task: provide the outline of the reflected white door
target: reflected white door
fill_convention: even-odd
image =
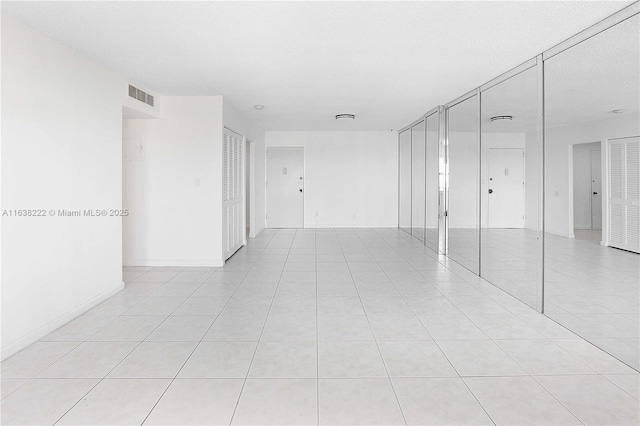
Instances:
[[[599,150],[590,151],[591,157],[591,229],[596,230],[602,230],[602,211],[601,178],[601,153]]]
[[[608,161],[608,239],[611,246],[640,253],[640,137],[635,137],[609,140]]]
[[[275,147],[267,149],[267,184],[266,197],[267,208],[266,225],[270,228],[304,228],[304,147]]]
[[[520,148],[490,148],[488,154],[488,220],[488,228],[524,228],[524,151]]]

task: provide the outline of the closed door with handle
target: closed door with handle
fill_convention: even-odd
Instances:
[[[524,224],[524,151],[520,148],[490,148],[488,158],[488,194],[487,223],[489,228],[522,228]]]
[[[273,147],[267,149],[267,185],[266,198],[267,206],[266,225],[270,228],[304,228],[304,147]]]

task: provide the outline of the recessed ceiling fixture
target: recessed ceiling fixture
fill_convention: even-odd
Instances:
[[[353,120],[355,119],[355,115],[353,114],[339,114],[335,116],[336,121],[337,120],[345,119],[348,120]]]
[[[255,105],[254,108],[258,110],[262,110],[264,109],[264,105]]]
[[[494,116],[490,118],[491,122],[502,120],[512,120],[513,118],[513,116],[507,115],[503,115],[501,116]]]
[[[620,114],[625,112],[625,110],[623,109],[617,109],[610,111],[615,114]]]

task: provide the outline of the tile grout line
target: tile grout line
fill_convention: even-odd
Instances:
[[[108,379],[109,374],[110,374],[132,353],[155,331],[177,310],[184,302],[177,307],[163,320],[147,334],[145,336],[141,341],[138,341],[136,345],[102,378],[86,393],[56,421],[55,421],[54,425],[56,424],[67,414],[76,406],[92,391],[100,384],[105,380]],[[157,404],[172,383],[175,378],[175,376],[169,384],[165,389],[162,394],[156,402],[151,410],[144,419],[141,424],[143,424],[153,409]],[[144,300],[149,297],[154,292],[151,292],[150,295],[146,296],[126,311],[125,312],[137,305]],[[134,315],[126,315],[122,313],[115,318],[112,322],[121,317],[129,317]],[[90,341],[99,343],[104,342],[123,342],[125,343],[130,341]],[[92,337],[108,326],[107,324],[106,326],[96,332],[88,338]],[[132,379],[130,378],[119,378],[109,378],[110,380],[125,379]],[[164,380],[168,378],[147,378],[150,379]],[[154,270],[153,266],[149,271],[145,272],[145,274]],[[198,289],[194,289],[190,294],[190,295],[194,293]],[[90,342],[87,338],[83,343]],[[187,359],[188,360],[193,352],[197,346],[194,349]],[[163,283],[163,286],[169,282],[169,281]],[[210,275],[212,276],[217,271],[213,271],[215,272]],[[139,316],[145,316],[144,314]],[[74,350],[78,348],[76,347]]]
[[[377,239],[369,238],[369,230],[358,230],[352,229],[349,231],[338,230],[332,229],[331,231],[338,244],[343,257],[348,269],[359,300],[371,332],[373,334],[373,330],[366,311],[358,288],[353,277],[353,272],[349,266],[349,262],[344,254],[344,248],[341,243],[351,244],[353,238],[351,234],[355,234],[362,244],[362,247],[356,247],[360,250],[365,249],[371,256],[371,253],[377,253],[382,256],[381,259],[385,259],[383,250],[389,250],[397,254],[402,260],[410,265],[412,271],[417,271],[425,279],[425,283],[433,286],[436,291],[444,298],[455,306],[460,316],[466,318],[470,323],[479,328],[476,322],[471,319],[468,315],[476,316],[491,315],[491,312],[466,313],[460,310],[455,303],[453,303],[449,297],[438,288],[434,286],[422,273],[423,271],[416,269],[420,266],[415,266],[416,260],[410,261],[407,259],[419,259],[420,255],[428,255],[423,247],[419,247],[412,243],[405,245],[406,239],[403,234],[401,239],[398,238],[398,234],[396,231],[395,239],[391,232],[372,230]],[[457,275],[463,271],[459,264],[453,263],[451,265],[455,266],[456,270],[451,270],[448,266],[436,259],[432,259],[445,268],[449,272],[455,276],[460,278],[469,285],[473,287],[493,302],[499,306],[506,309],[506,306],[512,306],[503,315],[510,315],[543,335],[539,338],[523,338],[527,340],[550,340],[561,350],[567,353],[578,362],[585,365],[590,369],[594,370],[593,374],[586,373],[582,374],[571,374],[567,373],[561,374],[557,374],[551,373],[534,375],[530,373],[497,343],[501,341],[513,341],[524,340],[520,338],[497,339],[489,336],[482,330],[479,330],[488,337],[482,340],[490,341],[500,348],[501,352],[509,358],[516,365],[522,368],[524,375],[484,376],[479,377],[516,377],[522,378],[527,377],[531,377],[536,384],[544,389],[544,392],[575,417],[578,417],[570,410],[548,390],[544,387],[540,381],[545,377],[567,377],[586,376],[590,377],[601,376],[606,383],[625,394],[629,394],[635,401],[639,399],[632,395],[620,386],[607,378],[604,374],[627,374],[625,373],[601,373],[585,361],[583,361],[576,355],[563,347],[557,342],[560,338],[549,337],[546,333],[539,332],[537,328],[533,328],[524,318],[520,318],[520,315],[516,313],[515,306],[510,305],[508,300],[497,297],[495,299],[488,294],[497,295],[491,292],[485,293],[486,288],[483,286],[487,283],[476,282],[471,282],[469,277],[463,278],[467,275]],[[65,415],[75,407],[103,381],[131,355],[142,343],[147,342],[147,338],[157,331],[171,317],[175,317],[174,314],[194,293],[206,283],[205,280],[198,288],[193,290],[185,300],[151,330],[142,340],[138,341],[132,348],[109,372],[106,376],[99,380],[86,392],[82,398],[77,402],[58,419],[56,423],[60,422]],[[316,387],[317,421],[320,422],[319,393],[319,346],[320,342],[319,329],[319,320],[318,313],[319,309],[318,296],[319,292],[318,283],[318,259],[319,255],[317,250],[318,246],[318,242],[316,238],[314,242],[315,251],[314,255],[315,259],[315,268],[316,286],[315,290],[316,298],[315,304],[316,314],[316,354],[317,358],[316,363],[316,368],[317,372],[316,379]],[[280,279],[276,285],[276,293],[272,296],[270,305],[257,342],[246,374],[241,388],[237,398],[236,403],[230,422],[232,421],[238,407],[245,385],[249,378],[249,374],[256,355],[259,344],[266,327],[269,315],[272,311],[271,309],[274,305],[275,299],[283,277],[284,272],[286,269],[287,260],[285,260],[285,265],[280,273]],[[410,293],[406,295],[400,291],[395,281],[389,277],[395,276],[396,270],[391,268],[395,266],[390,264],[388,272],[381,267],[381,263],[385,263],[385,260],[378,261],[373,255],[373,259],[378,268],[383,272],[415,317],[430,336],[431,334],[427,328],[424,321],[419,318],[414,309],[407,301],[413,297]],[[104,329],[108,327],[110,323],[108,323],[83,341],[73,342],[78,344],[55,361],[46,367],[39,373],[32,377],[26,378],[26,381],[17,388],[7,395],[8,396],[12,394],[27,384],[36,379],[38,374],[41,374],[49,368],[75,351],[85,343],[93,342],[100,343],[100,341],[90,341],[89,339]],[[186,364],[200,345],[204,340],[204,336],[210,331],[219,318],[219,313],[210,325],[180,368],[158,399],[143,421],[147,421],[147,419],[156,407],[159,402],[164,396]],[[439,342],[447,340],[468,340],[466,339],[441,339],[437,341],[431,336],[432,340],[446,359],[451,364],[453,369],[458,374],[458,379],[462,380],[466,387],[483,409],[485,408],[479,401],[476,396],[467,385],[466,380],[472,377],[477,377],[479,376],[462,376],[451,363],[446,355],[440,347]],[[395,392],[395,388],[380,349],[377,338],[373,335],[378,351],[386,371],[401,412],[404,419],[404,413],[400,404],[398,396]],[[241,287],[247,283],[245,281],[247,273],[245,275],[221,309],[220,313],[227,307],[231,300],[238,292]],[[295,230],[294,238],[289,247],[286,259],[295,252],[295,239],[302,230]],[[153,292],[163,287],[161,286],[145,296],[140,300],[130,307],[126,308],[125,313],[142,302],[147,298],[152,296]],[[579,336],[575,337],[590,344],[607,355],[607,353],[590,342]],[[255,247],[261,251],[259,257],[264,255],[267,250],[268,244],[261,248]],[[122,317],[128,317],[132,316],[123,314],[115,315],[113,321]],[[121,378],[110,378],[110,380],[133,379],[130,377],[123,377]],[[270,235],[269,241],[271,241],[278,235],[277,232]],[[398,276],[398,285],[402,285],[403,279]],[[384,247],[379,245],[378,238],[384,245]],[[171,283],[171,280],[161,284],[165,285]],[[249,270],[255,266],[255,259]],[[111,342],[119,342],[118,341],[104,341],[101,343]],[[150,377],[154,379],[164,380],[164,378],[156,378]],[[209,277],[213,276],[217,271],[214,271]],[[142,274],[143,275],[152,271],[152,269]],[[313,230],[315,238],[317,231]],[[345,378],[336,378],[336,380],[342,380]],[[48,380],[46,378],[37,380]],[[511,333],[507,336],[513,336]],[[588,356],[584,359],[590,359]],[[277,247],[272,250],[276,251]],[[505,291],[498,287],[499,290]],[[636,378],[638,373],[635,373]],[[580,351],[575,353],[581,353]]]
[[[189,355],[178,370],[175,375],[171,380],[169,384],[162,393],[153,406],[147,414],[141,423],[141,425],[145,423],[176,379],[184,368],[200,345],[203,341],[209,331],[213,326],[219,318],[222,313],[233,297],[241,286],[241,284],[236,287],[236,288],[231,296],[227,300],[214,320],[209,326],[196,345]],[[196,291],[204,285],[207,281],[205,280],[202,285],[192,292],[187,298],[191,297]],[[176,312],[186,301],[186,299],[183,303],[176,308]],[[207,279],[214,275],[218,271],[214,271]]]
[[[141,341],[137,341],[137,344],[112,368],[109,371],[105,376],[99,379],[97,383],[93,386],[75,403],[52,424],[55,425],[59,422],[74,408],[84,399],[99,385],[105,380],[106,380],[111,373],[132,353],[159,327],[168,319],[171,314],[169,314],[155,327],[147,334],[145,336]],[[69,354],[76,349],[83,343],[89,342],[88,338],[71,351],[57,361],[57,362]],[[117,316],[112,322],[116,321],[118,318],[128,316],[123,313]],[[128,341],[103,341],[106,342],[130,342]],[[90,338],[96,334],[103,329],[101,329],[89,337]],[[138,302],[139,303],[150,296],[147,296]],[[137,303],[131,307],[126,310],[128,310],[132,308],[137,305]],[[122,378],[110,378],[113,379],[124,379]],[[146,272],[151,272],[153,268],[151,270]],[[100,341],[94,341],[97,342],[102,342]],[[104,327],[105,329],[108,325]]]
[[[174,377],[169,380],[171,380],[169,384],[162,393],[149,412],[142,421],[141,425],[145,423],[160,401],[177,378],[181,371],[191,358],[204,339],[206,335],[216,322],[220,315],[241,286],[241,284],[236,287],[233,293],[228,299],[212,323],[207,329],[187,358],[179,369]],[[209,278],[219,271],[223,271],[223,267],[215,271],[196,289],[192,291],[185,301],[176,308],[173,312],[176,312],[186,301],[189,298],[200,288],[206,283]],[[157,329],[164,321],[155,328]]]
[[[474,392],[469,387],[465,379],[471,377],[529,377],[541,386],[542,386],[535,378],[535,376],[531,375],[527,370],[499,345],[494,341],[496,340],[484,332],[466,313],[458,308],[462,314],[487,336],[489,340],[495,344],[504,354],[523,370],[527,374],[514,376],[515,375],[495,376],[462,376],[458,373],[459,376],[469,391],[480,405],[492,421],[495,421],[493,419],[486,410],[484,406],[478,399]],[[549,395],[569,412],[576,420],[580,421],[574,413],[570,410],[545,388],[543,387],[547,394]],[[446,358],[448,358],[435,339],[433,340]],[[443,295],[455,306],[455,303],[448,298],[444,293]],[[509,313],[520,320],[515,314],[507,309]],[[500,303],[492,299],[491,300],[504,308]],[[455,371],[457,372],[457,369],[451,364]],[[546,335],[544,339],[549,340]],[[505,339],[509,341],[514,339]],[[456,273],[452,271],[452,273]]]
[[[491,417],[486,409],[469,387],[465,380],[463,378],[437,342],[429,332],[411,306],[406,300],[405,296],[398,290],[394,282],[389,277],[384,269],[382,269],[385,274],[396,290],[398,292],[413,314],[418,320],[429,336],[432,337],[432,340],[440,352],[458,376],[458,379],[462,382],[473,397],[485,413],[495,426],[496,423],[492,417]],[[405,257],[398,253],[402,258],[406,260]]]
[[[250,372],[263,334],[267,323],[269,319],[269,315],[273,306],[274,300],[275,300],[282,276],[284,273],[284,269],[291,250],[291,246],[289,246],[285,260],[285,262],[278,281],[277,285],[266,315],[260,334],[254,350],[241,388],[232,414],[229,423],[231,425],[235,416],[247,382],[249,377]],[[272,236],[267,245],[263,251],[264,252],[268,246],[269,243],[274,239],[278,232],[275,232]],[[294,236],[295,239],[295,233]]]
[[[390,385],[403,420],[405,425],[407,425],[407,421],[394,386],[385,361],[379,346],[378,341],[375,335],[366,311],[357,285],[348,262],[346,262],[352,280],[362,307],[367,322],[378,352],[381,361],[387,375],[387,380]],[[368,251],[376,263],[381,268],[376,258],[373,256],[364,242],[357,233],[358,232],[353,231],[364,246],[364,249]],[[342,244],[339,237],[337,237],[340,248],[343,253]]]
[[[495,341],[495,339],[487,335],[488,339],[492,342],[510,359],[523,370],[527,374],[523,375],[519,375],[515,376],[511,375],[499,376],[481,376],[484,377],[528,377],[532,379],[545,390],[548,395],[549,395],[557,402],[563,407],[574,417],[579,421],[580,421],[575,414],[537,381],[533,375],[529,373],[526,369],[499,345]],[[490,419],[493,420],[485,408],[477,398],[477,397],[469,387],[464,377],[479,377],[477,376],[462,376],[458,373],[459,377],[467,387],[476,400],[481,406]],[[463,315],[484,333],[484,331],[464,312],[460,310]],[[507,310],[509,313],[520,320],[515,314]],[[445,353],[442,349],[440,349],[443,354],[448,360],[448,358]],[[500,303],[494,300],[494,302],[504,308]],[[441,346],[434,340],[434,341],[439,348]],[[457,372],[457,369],[451,364],[455,371]],[[447,298],[451,303],[455,305],[456,304]],[[550,340],[545,336],[544,340]],[[505,340],[515,340],[513,339],[502,339]]]

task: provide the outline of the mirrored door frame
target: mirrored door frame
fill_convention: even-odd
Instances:
[[[544,113],[544,94],[543,65],[542,54],[527,61],[493,79],[479,87],[479,100],[480,116],[482,116],[482,96],[484,92],[525,72],[535,68],[536,75],[536,103],[536,149],[534,153],[536,157],[537,170],[535,170],[537,178],[535,183],[537,187],[537,207],[536,211],[537,215],[536,238],[539,263],[539,272],[536,278],[536,289],[535,308],[538,312],[543,313],[544,305],[544,268],[543,264],[544,258],[544,230],[543,226],[544,218],[543,211],[544,195],[543,191],[544,185]],[[480,237],[480,275],[482,278],[482,231]],[[480,150],[483,150],[482,120],[480,120]],[[479,205],[480,215],[482,221],[482,205]],[[480,170],[482,170],[482,156],[480,156]],[[479,201],[482,203],[482,196]]]
[[[444,228],[442,244],[444,248],[444,254],[449,254],[449,190],[450,192],[449,184],[450,148],[449,110],[465,101],[477,96],[478,104],[477,114],[480,118],[480,88],[477,88],[440,107],[443,126],[443,131],[441,137],[443,164],[443,172],[444,176],[443,181],[444,203],[444,207],[441,213],[443,218],[442,226]],[[479,226],[477,231],[478,269],[480,272],[480,246],[481,242],[480,237],[480,228]],[[479,161],[480,159],[479,150],[480,142],[479,138],[480,132],[480,120],[478,119],[476,133],[477,131],[476,145]],[[478,173],[477,178],[478,186],[477,190],[478,196],[478,204],[480,201],[480,188],[479,184],[480,180],[480,164],[478,164]],[[480,204],[477,207],[478,216],[476,219],[478,224],[480,224]]]
[[[422,141],[424,153],[422,160],[423,171],[424,175],[423,182],[425,195],[423,193],[424,199],[422,207],[423,214],[421,219],[423,225],[420,231],[422,237],[421,242],[426,246],[426,169],[426,144],[427,140],[426,127],[426,114],[423,118],[414,122],[408,130],[410,132],[411,148],[411,176],[412,180],[411,199],[412,199],[411,206],[411,233],[415,238],[414,230],[419,228],[413,226],[415,220],[420,220],[414,214],[413,194],[414,188],[413,171],[414,152],[419,151],[414,148],[414,129],[422,124],[424,129],[423,139]],[[419,143],[418,139],[415,141]],[[417,240],[420,240],[419,236]]]

